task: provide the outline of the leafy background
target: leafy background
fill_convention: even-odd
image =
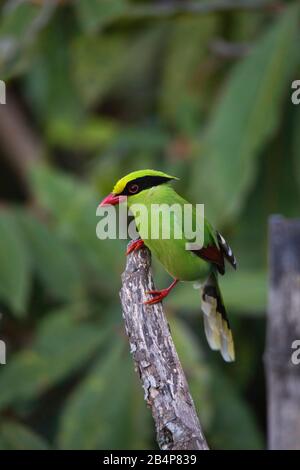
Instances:
[[[156,448],[152,419],[133,368],[122,323],[118,294],[126,242],[96,240],[96,206],[120,176],[138,168],[157,168],[179,176],[178,191],[194,202],[205,202],[207,216],[230,241],[239,261],[239,271],[225,275],[221,285],[232,322],[238,358],[234,365],[225,364],[217,354],[209,350],[204,338],[198,293],[189,284],[180,286],[164,304],[175,340],[210,447],[228,449],[260,449],[266,445],[266,404],[263,365],[267,287],[267,222],[270,212],[292,217],[299,215],[299,109],[291,104],[291,82],[299,77],[299,6],[294,2],[270,3],[269,8],[241,9],[192,14],[172,10],[172,1],[88,0],[50,1],[1,1],[0,38],[0,78],[7,82],[7,105],[0,105],[0,296],[1,308],[0,337],[7,343],[7,365],[0,365],[0,449],[119,449]],[[154,268],[157,285],[166,285],[169,280],[156,264]]]

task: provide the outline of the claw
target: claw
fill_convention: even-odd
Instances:
[[[146,292],[147,295],[153,295],[154,297],[154,298],[144,302],[145,305],[152,305],[160,302],[169,294],[169,290],[168,289],[164,289],[160,291],[156,290]]]
[[[170,292],[175,286],[178,282],[178,281],[176,278],[173,283],[168,288],[161,290],[157,290],[147,291],[146,294],[148,295],[152,295],[155,297],[153,298],[148,300],[144,302],[144,305],[153,305],[160,302],[166,297],[167,297]]]
[[[154,305],[162,301],[162,299],[158,298],[154,299],[152,299],[144,302],[143,304],[146,305]]]
[[[134,251],[135,251],[141,248],[144,244],[143,240],[139,239],[138,240],[132,241],[128,247],[126,253],[127,256]]]
[[[167,289],[165,289],[162,291],[156,290],[146,291],[146,294],[149,295],[159,295],[165,290]]]

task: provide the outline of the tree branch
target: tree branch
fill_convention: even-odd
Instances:
[[[146,247],[128,256],[126,269],[122,276],[122,287],[120,295],[126,331],[129,339],[130,349],[145,392],[145,399],[150,407],[155,423],[158,443],[160,448],[164,450],[207,450],[208,447],[199,422],[185,376],[180,363],[161,304],[150,306],[144,306],[145,292],[154,289],[151,271],[151,255]]]
[[[268,422],[269,448],[273,450],[283,449],[291,450],[300,448],[300,375],[299,352],[295,349],[295,345],[299,349],[300,329],[300,220],[288,220],[278,216],[272,216],[269,224],[270,236],[270,283],[269,304],[267,322],[267,341],[265,358],[268,398]]]

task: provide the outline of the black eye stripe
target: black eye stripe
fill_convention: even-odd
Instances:
[[[144,176],[128,182],[124,189],[120,194],[120,195],[124,195],[129,196],[133,194],[130,189],[133,185],[137,185],[138,189],[134,194],[136,194],[144,190],[167,182],[171,180],[172,178],[165,177],[161,176]]]

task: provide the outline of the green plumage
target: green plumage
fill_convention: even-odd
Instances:
[[[152,228],[151,211],[151,204],[167,204],[169,205],[178,204],[182,207],[189,203],[175,192],[173,188],[168,184],[162,184],[128,198],[128,205],[136,218],[138,231],[145,244],[161,263],[172,277],[185,281],[193,281],[206,278],[211,270],[211,265],[191,252],[186,250],[186,240],[183,235],[182,219],[176,219],[176,213],[171,213],[170,236],[169,240],[160,238],[156,239],[146,238],[151,235]],[[204,224],[204,246],[211,244],[217,244],[216,237],[209,223],[205,219]],[[137,211],[136,204],[144,204],[148,210],[147,218],[143,217],[143,214]],[[174,230],[175,224],[182,233],[182,239],[174,239]],[[153,222],[158,225],[159,221],[156,220]]]
[[[152,207],[164,205],[169,208],[175,205],[180,208],[189,203],[174,191],[170,180],[178,179],[159,171],[151,170],[141,170],[127,175],[116,183],[112,194],[105,201],[115,204],[122,201],[123,196],[127,196],[127,204],[134,217],[137,229],[141,238],[152,253],[161,263],[167,271],[176,281],[167,290],[150,292],[157,297],[145,303],[150,304],[163,299],[175,285],[177,281],[203,281],[201,301],[204,315],[204,324],[206,336],[210,347],[214,350],[220,350],[223,358],[229,362],[234,360],[235,355],[232,335],[226,311],[218,283],[217,273],[225,274],[225,258],[236,269],[236,261],[231,249],[220,233],[215,230],[205,218],[201,219],[197,230],[201,231],[204,226],[203,247],[191,250],[187,249],[186,243],[195,241],[185,239],[183,210],[180,210],[180,215],[175,211],[168,211],[170,219],[168,225],[169,232],[167,237],[162,237],[162,215],[153,216]],[[196,223],[200,221],[196,216],[196,207],[192,208],[192,229],[196,231]]]

